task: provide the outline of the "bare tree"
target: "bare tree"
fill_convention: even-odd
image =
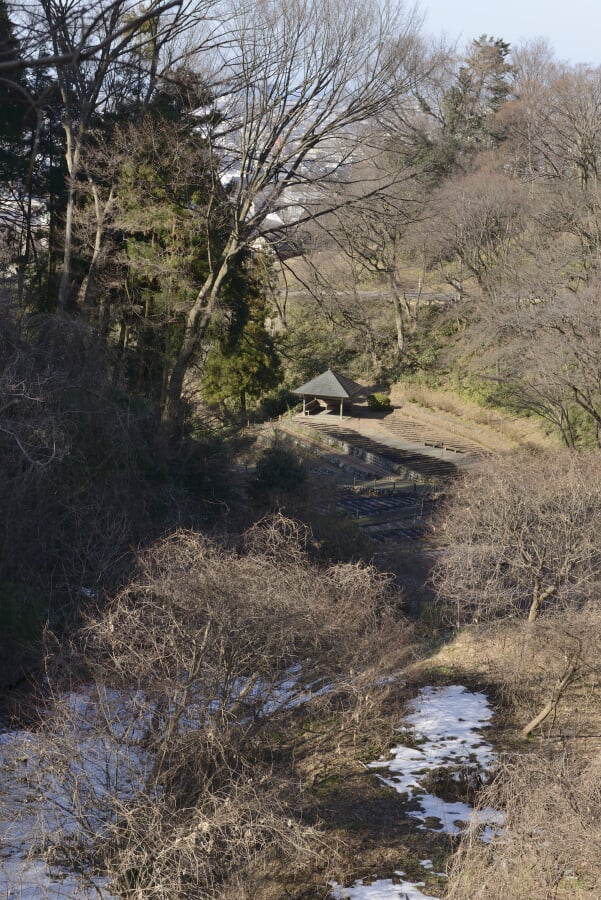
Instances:
[[[600,338],[597,308],[597,287],[593,286],[580,294],[569,296],[562,301],[557,300],[544,309],[539,321],[538,335],[542,340],[541,362],[547,362],[549,376],[563,391],[594,423],[597,445],[601,443],[601,367],[599,361]]]
[[[495,459],[455,488],[440,526],[448,543],[435,568],[434,579],[440,600],[453,604],[458,621],[485,621],[502,617],[526,618],[532,621],[549,610],[576,606],[593,596],[599,585],[598,575],[601,563],[601,546],[598,540],[601,518],[599,479],[601,457],[596,453],[566,452],[536,456],[514,455]]]
[[[215,178],[230,185],[231,210],[227,236],[220,251],[212,256],[209,273],[189,311],[182,345],[170,379],[165,419],[173,429],[178,420],[183,386],[190,362],[211,321],[219,302],[221,289],[237,259],[264,232],[273,240],[290,228],[348,203],[351,166],[363,144],[362,125],[411,88],[418,74],[421,54],[415,13],[385,3],[356,4],[306,2],[282,4],[264,3],[249,9],[232,2],[222,7],[230,41],[215,59],[216,126],[206,130],[206,138],[215,155]],[[356,203],[376,187],[368,183],[353,195]]]
[[[459,297],[467,293],[466,282],[473,278],[482,293],[489,298],[494,297],[498,291],[511,286],[520,249],[519,239],[525,224],[525,193],[520,184],[490,166],[490,159],[480,170],[445,184],[434,199],[434,215],[424,223],[430,238],[425,242],[428,265],[437,267],[445,279],[456,291]]]
[[[390,164],[397,160],[381,158],[378,162],[386,187],[375,195],[361,203],[339,211],[335,218],[335,223],[326,222],[325,226],[335,238],[337,247],[348,257],[354,268],[356,285],[367,276],[376,276],[384,281],[387,301],[392,305],[396,351],[399,358],[405,352],[408,338],[417,326],[422,285],[421,276],[414,281],[409,278],[407,270],[416,263],[411,258],[411,248],[407,244],[407,236],[413,224],[427,217],[427,189],[423,182],[428,166],[427,162],[421,165],[407,157],[403,159],[394,174]],[[383,174],[388,168],[388,178]]]
[[[537,121],[531,123],[529,132],[535,148],[549,175],[561,178],[572,175],[584,187],[598,180],[601,160],[601,132],[599,124],[601,109],[601,73],[598,69],[582,68],[575,71],[568,70],[558,74],[551,82],[536,106]]]
[[[126,18],[120,22],[117,31],[103,32],[101,26],[113,6],[123,9],[122,0],[115,0],[99,8],[91,4],[64,3],[55,5],[54,10],[49,7],[56,28],[69,30],[80,26],[79,40],[75,43],[62,43],[58,49],[47,29],[48,19],[46,8],[35,3],[15,4],[15,32],[19,40],[20,51],[18,55],[5,56],[0,62],[0,72],[9,74],[22,71],[32,71],[81,65],[91,60],[97,60],[113,41],[135,37],[160,15],[181,6],[181,0],[170,0],[148,9],[140,9],[132,4]],[[146,37],[151,41],[152,27]],[[60,41],[58,33],[55,38]],[[62,34],[63,42],[66,34]]]
[[[599,364],[600,340],[597,306],[598,287],[596,281],[578,292],[562,291],[548,300],[540,297],[496,304],[483,328],[482,340],[497,344],[497,376],[506,402],[521,412],[534,412],[555,426],[568,446],[599,445],[601,432],[601,369]],[[490,363],[495,353],[480,357]]]
[[[52,46],[53,54],[45,59],[45,67],[54,67],[62,105],[62,125],[65,137],[64,155],[68,176],[63,242],[63,260],[58,296],[58,312],[64,312],[72,298],[74,217],[80,181],[85,177],[85,146],[91,129],[98,117],[116,111],[123,103],[145,105],[157,82],[160,64],[165,64],[166,46],[177,39],[185,27],[190,27],[204,12],[204,7],[195,6],[193,14],[188,5],[180,0],[155,4],[143,12],[130,0],[108,0],[94,7],[65,0],[42,0],[39,6],[26,7],[20,25],[26,36],[20,60],[23,68],[39,67],[46,46]],[[99,223],[103,215],[99,209]]]

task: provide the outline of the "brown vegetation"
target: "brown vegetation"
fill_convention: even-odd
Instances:
[[[223,472],[227,467],[227,455],[206,440],[171,448],[164,445],[156,433],[156,418],[150,405],[132,399],[113,371],[101,342],[82,324],[38,316],[16,321],[4,314],[0,322],[0,503],[3,513],[0,529],[0,685],[13,684],[23,677],[22,659],[40,638],[44,623],[49,620],[53,628],[74,625],[79,607],[88,605],[90,596],[115,591],[127,576],[133,555],[132,547],[180,523],[210,522],[220,507],[215,501],[225,494]]]
[[[519,900],[597,896],[600,877],[597,843],[598,793],[601,710],[599,691],[601,684],[601,621],[596,601],[580,610],[559,611],[530,623],[507,620],[463,629],[431,658],[422,661],[413,673],[414,678],[450,677],[487,687],[495,703],[494,740],[500,760],[493,783],[478,794],[476,806],[503,811],[506,823],[489,844],[482,841],[481,827],[476,826],[462,840],[450,866],[448,886],[444,896],[450,900],[504,900],[509,897]]]
[[[385,579],[366,566],[343,564],[320,570],[305,553],[307,531],[278,516],[247,531],[237,549],[225,549],[196,533],[179,531],[140,556],[135,579],[69,641],[56,644],[48,665],[53,699],[43,720],[43,751],[34,777],[50,799],[50,811],[39,836],[49,841],[53,854],[104,872],[130,897],[258,897],[256,885],[245,883],[250,868],[277,855],[289,878],[300,880],[308,863],[323,868],[335,848],[304,814],[303,786],[295,762],[296,747],[305,730],[315,729],[327,746],[377,732],[389,688],[379,679],[391,666],[395,671],[407,651],[409,632]],[[51,785],[59,782],[64,824],[50,834],[53,817]]]
[[[481,802],[503,810],[505,817],[505,827],[489,844],[484,844],[475,833],[465,841],[453,864],[445,896],[450,900],[539,900],[571,898],[592,898],[598,896],[601,873],[598,851],[601,804],[599,755],[586,764],[572,752],[549,755],[544,752],[511,758],[499,768],[495,781],[482,795]]]
[[[583,603],[597,595],[601,556],[598,535],[601,524],[601,507],[599,495],[601,456],[597,453],[579,454],[566,452],[541,455],[511,455],[495,458],[483,464],[477,473],[464,479],[454,488],[438,528],[449,545],[439,560],[433,576],[441,600],[453,605],[456,621],[484,621],[505,616],[534,620],[540,614],[552,609],[566,609]]]
[[[408,415],[433,426],[446,427],[454,434],[474,440],[487,449],[500,454],[520,448],[551,448],[560,444],[557,436],[546,432],[537,418],[522,418],[492,406],[484,406],[451,389],[436,388],[417,382],[401,382],[392,388],[391,397],[394,404],[400,406]]]
[[[325,881],[338,842],[321,823],[312,754],[354,752],[367,733],[378,750],[388,724],[382,675],[406,660],[410,632],[386,578],[355,560],[373,552],[357,530],[325,511],[327,491],[284,454],[266,454],[249,493],[228,482],[226,445],[206,436],[208,419],[195,418],[190,397],[207,397],[209,362],[218,350],[240,358],[255,299],[260,329],[272,303],[280,319],[273,331],[291,384],[333,364],[364,381],[420,380],[477,389],[485,410],[422,386],[404,388],[408,404],[437,405],[435,415],[460,436],[500,455],[451,487],[438,526],[432,582],[422,585],[430,557],[391,551],[390,565],[423,599],[432,586],[439,598],[420,622],[427,641],[458,625],[454,638],[434,659],[494,688],[513,749],[540,741],[542,761],[524,752],[505,763],[484,801],[505,809],[508,827],[488,848],[469,835],[450,874],[449,898],[557,898],[599,893],[600,871],[591,847],[597,839],[601,549],[601,455],[574,449],[601,445],[601,347],[598,316],[601,262],[601,68],[560,65],[541,42],[514,50],[500,38],[480,37],[463,53],[425,46],[414,10],[385,1],[339,3],[159,3],[134,16],[128,0],[32,5],[25,10],[0,0],[8,122],[0,123],[1,191],[10,224],[1,248],[2,304],[15,301],[16,315],[0,321],[0,634],[0,685],[21,675],[20,645],[46,632],[52,644],[37,756],[27,775],[42,803],[38,845],[50,858],[106,874],[130,898],[300,896],[311,868]],[[219,521],[241,529],[264,510],[283,507],[316,522],[315,535],[280,515],[239,536],[211,540],[198,531]],[[256,396],[283,377],[275,351],[256,371]],[[574,452],[512,453],[513,448],[552,445],[551,432]],[[531,417],[526,426],[490,409],[494,403]],[[247,393],[234,366],[232,388],[243,410]],[[394,830],[397,807],[388,797],[386,820]],[[376,796],[370,822],[381,816]]]

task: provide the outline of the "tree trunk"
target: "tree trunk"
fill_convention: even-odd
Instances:
[[[392,297],[396,334],[397,356],[401,357],[405,350],[406,340],[402,303],[399,290],[393,273],[389,273],[389,285]]]
[[[575,680],[579,677],[579,659],[576,658],[569,661],[563,675],[558,678],[556,682],[550,697],[541,710],[522,730],[522,736],[526,737],[554,711],[558,703],[566,688]]]
[[[93,294],[96,281],[96,272],[101,251],[104,232],[104,223],[114,199],[114,186],[111,187],[106,204],[102,207],[97,187],[88,178],[93,195],[96,221],[94,248],[92,258],[86,275],[79,289],[78,300],[81,307],[88,309],[93,306]]]
[[[597,427],[601,427],[601,415],[592,400],[587,397],[584,392],[580,390],[577,386],[571,385],[572,390],[575,402],[593,419]]]
[[[76,138],[69,125],[65,123],[64,127],[67,141],[67,150],[66,157],[69,176],[68,183],[64,236],[63,263],[58,293],[57,308],[59,314],[65,314],[68,305],[71,286],[71,281],[73,250],[74,215],[76,199],[76,182],[80,166],[81,135]]]
[[[220,268],[209,275],[199,292],[187,318],[182,344],[169,380],[162,420],[170,434],[176,434],[181,424],[181,399],[186,375],[194,353],[204,337],[210,325],[218,303],[220,290],[239,249],[237,238],[231,237],[223,254]]]
[[[22,306],[25,284],[26,272],[29,266],[31,253],[35,256],[35,270],[39,270],[33,237],[32,222],[33,182],[34,168],[37,160],[42,124],[42,112],[39,108],[36,113],[36,125],[32,133],[32,140],[25,190],[27,201],[25,220],[26,231],[25,248],[18,272],[18,288],[19,306]]]
[[[532,599],[528,615],[528,622],[532,623],[536,620],[543,604],[546,600],[557,592],[559,586],[557,582],[551,585],[541,592],[541,580],[539,576],[536,577],[534,585]]]

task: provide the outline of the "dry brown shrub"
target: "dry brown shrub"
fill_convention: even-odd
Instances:
[[[599,688],[601,684],[601,615],[595,601],[578,610],[560,611],[533,622],[500,621],[484,626],[465,628],[435,657],[439,665],[452,666],[466,676],[494,686],[499,711],[511,724],[525,731],[540,729],[537,734],[557,738],[569,738],[593,734],[601,727],[601,704],[599,700]]]
[[[68,815],[61,827],[40,824],[40,834],[52,833],[53,852],[67,854],[70,864],[96,866],[132,898],[258,897],[247,873],[276,854],[288,871],[326,865],[335,850],[315,826],[303,822],[303,788],[294,759],[306,725],[315,723],[331,746],[382,717],[388,689],[382,675],[398,667],[407,650],[409,628],[398,618],[388,582],[364,565],[340,565],[321,570],[305,555],[306,532],[280,516],[263,522],[244,537],[238,549],[225,548],[195,532],[177,531],[140,556],[135,577],[69,644],[57,648],[48,670],[56,698],[43,728],[44,750],[36,770],[41,795],[58,797]],[[64,691],[72,680],[85,682],[74,695]]]
[[[540,614],[577,607],[598,594],[601,565],[601,452],[576,454],[565,450],[545,455],[514,454],[489,460],[454,487],[437,527],[449,545],[438,559],[433,578],[440,599],[451,607],[454,620],[460,622],[483,622],[502,617],[535,619]]]
[[[467,668],[474,668],[474,662],[498,690],[497,695],[521,726],[538,722],[536,750],[531,743],[523,744],[521,753],[513,751],[500,763],[494,782],[479,794],[478,805],[503,810],[506,825],[490,844],[483,844],[478,826],[463,839],[451,869],[447,896],[449,900],[554,900],[570,897],[598,897],[601,878],[599,854],[601,799],[600,789],[601,761],[599,736],[601,723],[601,614],[595,601],[580,610],[560,611],[531,623],[501,623],[474,629],[469,638],[458,645],[465,650]]]
[[[534,754],[513,758],[500,767],[494,782],[482,795],[481,803],[505,811],[505,825],[501,833],[488,844],[483,843],[475,830],[465,838],[452,866],[446,896],[448,900],[557,900],[563,898],[598,897],[601,880],[601,859],[598,852],[601,836],[601,757],[597,755],[587,764],[578,761],[570,751],[542,757]]]
[[[139,491],[132,489],[131,480],[136,479],[135,454],[146,450],[140,419],[133,417],[126,395],[111,378],[106,352],[97,338],[81,323],[39,317],[17,323],[2,315],[0,319],[0,504],[4,513],[0,529],[0,576],[13,584],[32,583],[38,591],[60,593],[62,601],[79,587],[110,582],[121,569],[121,560],[136,529],[135,523],[147,519]]]

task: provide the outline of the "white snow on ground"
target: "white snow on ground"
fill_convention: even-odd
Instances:
[[[142,692],[122,693],[97,686],[95,690],[84,688],[61,699],[69,713],[64,747],[69,749],[67,764],[60,746],[60,733],[53,734],[59,749],[55,765],[43,765],[54,759],[52,743],[48,744],[42,735],[25,731],[0,733],[0,897],[24,900],[113,900],[105,880],[86,873],[79,874],[62,867],[47,865],[42,853],[73,834],[82,840],[81,823],[85,822],[88,837],[101,831],[113,818],[119,802],[126,802],[143,788],[152,767],[152,758],[141,748],[154,706]],[[320,695],[332,690],[332,685],[319,680],[304,685],[299,666],[290,669],[283,678],[272,684],[261,681],[254,685],[249,697],[254,702],[263,701],[261,712],[266,716],[303,704]],[[194,729],[206,718],[207,703],[192,701],[179,727]],[[246,684],[241,682],[238,690],[241,694]]]
[[[27,732],[13,732],[0,735],[0,897],[28,900],[113,900],[105,881],[47,865],[38,846],[40,816],[45,820],[47,837],[53,822],[57,833],[69,832],[69,820],[75,821],[69,809],[70,798],[59,776],[50,784],[41,785],[36,776],[37,761],[42,750],[38,736]],[[418,694],[404,723],[404,731],[410,730],[412,748],[401,744],[392,749],[392,758],[371,763],[372,768],[389,770],[379,777],[409,799],[417,801],[421,809],[408,813],[423,821],[434,815],[441,822],[440,831],[456,833],[470,821],[474,811],[465,803],[448,803],[423,791],[419,782],[427,772],[445,765],[473,763],[489,770],[494,760],[492,747],[481,738],[480,729],[488,725],[492,714],[485,695],[471,692],[460,686],[424,689]],[[84,780],[93,801],[91,811],[95,827],[103,827],[102,795],[116,792],[123,800],[131,796],[145,779],[149,762],[137,745],[147,711],[144,703],[107,694],[102,700],[110,708],[113,730],[102,738],[85,728],[89,704],[98,703],[83,692],[68,699],[78,716],[78,752],[71,764],[70,780]],[[337,900],[437,900],[420,892],[423,882],[415,884],[405,881],[400,870],[394,879],[380,879],[368,885],[362,880],[347,888],[333,883],[331,896]],[[265,711],[268,715],[275,708],[303,703],[313,695],[327,691],[332,686],[316,683],[304,691],[298,690],[297,671],[291,670],[268,698]],[[483,823],[483,839],[489,839],[502,823],[501,815],[493,810],[479,811],[477,821]]]
[[[123,727],[124,711],[114,703],[116,733],[100,736],[86,729],[86,708],[94,702],[83,692],[65,699],[75,715],[74,721],[80,726],[76,742],[66,733],[65,740],[73,750],[66,767],[63,759],[56,768],[44,766],[45,755],[53,753],[41,734],[24,731],[0,733],[0,897],[28,900],[113,900],[105,878],[94,877],[91,873],[77,873],[62,866],[47,865],[43,853],[71,835],[83,838],[78,824],[84,819],[89,831],[100,830],[111,815],[110,808],[104,801],[108,793],[124,800],[133,795],[146,778],[149,764],[137,747],[132,747],[131,730]]]
[[[485,694],[470,692],[463,686],[454,685],[443,687],[429,687],[422,689],[411,704],[412,712],[404,719],[404,727],[410,730],[411,741],[415,746],[398,745],[391,750],[392,759],[373,762],[370,767],[389,770],[389,776],[379,775],[382,781],[419,804],[419,809],[407,814],[423,821],[432,818],[440,821],[440,827],[431,829],[451,834],[460,833],[468,823],[483,825],[482,838],[491,840],[495,829],[502,825],[502,814],[490,808],[474,812],[468,804],[460,802],[448,802],[424,791],[421,785],[423,778],[431,771],[447,765],[454,766],[473,765],[489,772],[494,762],[493,748],[482,737],[480,729],[489,725],[492,713]]]
[[[420,865],[425,869],[429,871],[433,871],[434,866],[432,860],[428,859],[420,861]],[[447,878],[446,873],[442,872],[435,872],[433,873],[439,877]]]
[[[26,860],[14,858],[2,861],[0,868],[0,897],[18,900],[117,900],[105,887],[102,879],[89,879],[94,883],[86,885],[80,877],[74,874],[68,875],[55,869],[51,871],[41,859]]]
[[[488,772],[495,762],[493,748],[482,737],[480,730],[490,724],[492,712],[485,694],[470,692],[464,686],[424,687],[412,702],[410,714],[404,718],[403,730],[412,746],[401,744],[391,749],[392,759],[371,762],[372,769],[388,769],[389,776],[377,776],[409,799],[417,801],[420,808],[407,814],[423,821],[417,828],[426,828],[425,821],[431,817],[440,821],[440,827],[431,830],[452,834],[461,833],[469,823],[482,825],[481,840],[490,840],[503,824],[502,813],[489,808],[475,812],[470,805],[460,802],[450,803],[426,792],[421,786],[422,779],[430,772],[441,767],[470,765]],[[333,900],[438,900],[421,892],[422,882],[414,883],[381,879],[367,885],[362,878],[350,888],[331,883]],[[431,859],[420,862],[426,871],[434,868]],[[400,878],[404,873],[399,871],[394,874]],[[445,873],[435,873],[441,878]]]
[[[395,882],[391,879],[380,879],[368,885],[363,884],[363,880],[357,881],[354,886],[345,888],[333,883],[330,896],[336,900],[437,900],[437,898],[422,893],[418,888],[425,883],[422,882],[415,884],[402,880]],[[398,871],[394,874],[399,877],[403,876],[403,871]]]

